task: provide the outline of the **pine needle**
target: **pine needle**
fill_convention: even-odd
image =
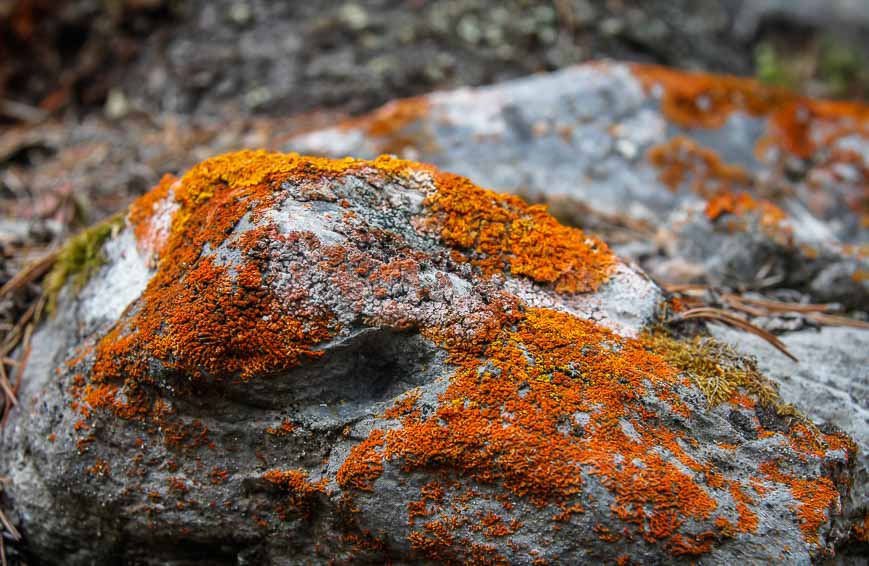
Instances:
[[[793,312],[800,313],[831,312],[837,310],[838,306],[834,304],[815,304],[793,303],[757,298],[751,298],[728,293],[722,296],[729,302],[733,301],[741,304],[757,306],[762,308],[769,312]]]
[[[863,329],[869,329],[869,322],[864,321],[841,316],[832,315],[823,313],[811,313],[806,316],[811,321],[821,325],[838,326],[845,326]]]
[[[744,319],[720,309],[708,307],[701,307],[682,312],[673,319],[676,320],[686,320],[696,318],[700,318],[717,320],[751,333],[761,337],[793,361],[798,362],[798,359],[791,353],[787,349],[784,343],[771,333],[763,329],[752,324]]]

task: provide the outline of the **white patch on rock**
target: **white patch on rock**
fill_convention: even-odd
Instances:
[[[508,129],[501,114],[505,101],[503,96],[499,89],[480,89],[463,88],[448,92],[440,92],[430,95],[429,99],[433,108],[433,114],[437,115],[439,119],[448,124],[470,129],[477,135],[485,135],[494,136],[503,135]]]
[[[647,109],[643,109],[612,128],[611,134],[620,140],[632,143],[634,147],[641,148],[658,143],[667,137],[667,124],[662,115],[658,112]]]
[[[609,280],[593,293],[582,293],[574,295],[548,293],[542,292],[541,287],[529,279],[508,277],[504,284],[504,289],[515,295],[532,308],[547,308],[567,312],[580,318],[593,321],[624,337],[636,337],[652,317],[658,303],[663,297],[662,291],[649,279],[631,267],[619,262]]]
[[[336,157],[360,153],[358,147],[366,142],[364,134],[360,129],[332,127],[300,135],[293,139],[293,150],[302,153],[319,153],[331,155]]]
[[[345,242],[346,238],[333,230],[334,222],[330,222],[321,214],[311,213],[310,204],[287,200],[276,209],[268,210],[268,218],[278,226],[281,233],[300,232],[308,232],[313,234],[325,245],[333,245]]]
[[[106,242],[103,249],[107,261],[105,266],[89,280],[80,294],[81,300],[81,315],[85,325],[98,324],[117,321],[127,306],[142,294],[154,272],[148,268],[147,259],[141,255],[137,247],[135,238],[131,229],[125,228],[118,236]]]
[[[622,336],[631,337],[637,336],[652,317],[658,304],[663,297],[662,290],[647,277],[624,263],[618,263],[609,280],[600,287],[596,293],[574,295],[564,300],[579,316],[595,320]]]

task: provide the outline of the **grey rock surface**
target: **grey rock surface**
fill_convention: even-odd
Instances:
[[[804,330],[785,334],[782,339],[792,353],[799,359],[798,363],[788,359],[761,339],[728,328],[717,326],[712,328],[712,333],[716,338],[733,345],[740,351],[756,357],[760,369],[777,383],[783,399],[798,406],[817,423],[833,425],[845,431],[855,440],[859,447],[850,507],[856,517],[869,515],[869,331],[849,328],[825,328]],[[857,557],[846,558],[846,562]]]
[[[711,407],[693,372],[653,353],[641,333],[653,323],[662,292],[647,277],[617,258],[598,239],[559,225],[539,209],[478,189],[461,178],[390,158],[376,162],[336,161],[246,151],[205,161],[179,180],[169,177],[130,209],[126,228],[103,244],[106,263],[77,295],[69,285],[60,295],[55,315],[35,334],[20,392],[21,405],[2,434],[0,473],[11,480],[4,491],[33,558],[48,564],[141,563],[291,564],[354,561],[413,563],[421,560],[473,562],[694,562],[713,564],[771,561],[806,564],[830,555],[844,535],[833,527],[849,488],[851,450],[845,437],[780,414],[763,403],[750,387]]]
[[[642,264],[661,280],[685,282],[693,274],[701,282],[752,287],[766,276],[778,277],[777,284],[806,292],[819,301],[841,301],[859,309],[869,304],[866,253],[858,248],[869,240],[864,199],[869,175],[869,110],[860,104],[831,105],[761,87],[750,81],[672,71],[654,67],[609,63],[593,63],[486,87],[437,93],[421,98],[393,102],[364,118],[297,136],[284,146],[295,151],[370,157],[385,152],[432,163],[475,179],[483,186],[548,203],[556,216],[629,244],[616,249]],[[723,199],[746,204],[725,208],[709,219],[709,208]],[[773,270],[758,278],[759,269]]]

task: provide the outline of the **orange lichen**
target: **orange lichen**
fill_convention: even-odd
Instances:
[[[161,219],[158,208],[166,205],[168,196],[173,185],[179,181],[174,175],[166,174],[154,188],[146,193],[130,205],[127,221],[133,230],[139,251],[148,258],[159,257],[162,253],[167,242],[169,234],[168,229],[168,221],[165,227],[158,224]]]
[[[651,394],[671,405],[672,412],[688,417],[690,413],[671,392],[680,379],[679,370],[650,352],[646,341],[622,338],[591,322],[546,309],[528,309],[487,343],[450,344],[450,361],[458,367],[434,414],[424,419],[411,401],[397,403],[389,417],[401,419],[402,428],[376,432],[348,457],[343,467],[357,469],[364,480],[358,489],[369,489],[388,460],[408,472],[451,473],[479,484],[493,484],[538,506],[556,505],[562,510],[552,522],[569,520],[570,512],[584,512],[575,499],[584,489],[580,468],[613,493],[612,513],[627,525],[624,533],[603,531],[599,535],[617,540],[635,533],[651,544],[661,540],[674,556],[707,553],[721,537],[757,531],[761,519],[753,507],[759,503],[745,493],[748,488],[763,496],[764,485],[729,480],[709,464],[693,459],[683,446],[692,444],[690,437],[655,423],[638,399]],[[408,536],[413,546],[428,557],[445,557],[463,545],[459,530],[444,513],[444,490],[439,482],[428,483],[420,500],[408,505],[408,519],[412,528],[418,519],[439,516]],[[816,529],[826,517],[818,509],[828,504],[832,482],[823,477],[787,482],[800,506],[795,512],[806,532]],[[792,450],[821,458],[826,450],[854,447],[811,431],[802,436],[798,426],[793,431]],[[722,515],[712,518],[719,510],[711,492],[730,494],[738,516],[735,524]],[[686,526],[709,519],[718,531],[691,532]],[[582,423],[571,420],[574,414],[587,415]],[[508,534],[501,524],[496,530]]]
[[[411,528],[415,526],[416,518],[422,518],[429,517],[435,514],[440,508],[440,504],[443,502],[445,493],[442,485],[437,481],[431,481],[422,486],[421,491],[421,499],[408,503],[408,524]]]
[[[676,372],[661,359],[645,350],[641,342],[625,339],[589,321],[555,311],[530,309],[515,330],[506,330],[481,352],[454,349],[452,361],[460,365],[435,415],[423,421],[417,415],[403,419],[403,429],[376,432],[344,465],[371,474],[373,458],[396,460],[407,471],[422,469],[447,469],[482,484],[495,484],[539,506],[567,503],[581,493],[583,480],[577,470],[580,465],[616,495],[612,512],[653,540],[670,537],[686,518],[707,519],[717,505],[700,484],[651,447],[660,445],[662,436],[672,440],[663,444],[684,464],[699,467],[678,446],[675,433],[631,417],[642,408],[633,402],[645,393],[661,393],[677,381]],[[559,430],[567,416],[587,412],[590,422],[569,424],[585,431],[576,434]],[[636,439],[624,431],[623,421],[632,421]],[[370,447],[386,445],[379,455]],[[646,508],[652,511],[650,524],[646,520]],[[479,353],[488,361],[480,362]]]
[[[756,81],[738,77],[685,72],[652,65],[633,64],[631,70],[650,92],[660,87],[662,111],[671,121],[685,128],[721,128],[733,112],[740,111],[756,117],[769,117],[769,130],[766,139],[761,142],[761,148],[773,145],[801,158],[808,158],[826,141],[815,134],[818,124],[834,124],[833,130],[853,129],[855,124],[866,125],[869,120],[869,107],[857,103],[816,100],[801,96],[782,89],[762,85]]]
[[[179,477],[170,477],[167,481],[169,485],[170,490],[183,495],[188,492],[190,488],[187,483],[186,479]]]
[[[87,473],[91,475],[107,475],[111,472],[108,464],[105,460],[97,459],[93,465],[87,469]]]
[[[809,479],[793,476],[781,471],[777,461],[771,460],[761,464],[760,471],[766,479],[787,486],[795,500],[799,502],[796,509],[796,513],[800,520],[804,538],[808,543],[819,544],[818,530],[827,520],[828,514],[835,502],[838,506],[839,494],[830,478],[822,477],[815,479]]]
[[[691,179],[691,189],[699,195],[708,196],[721,192],[749,186],[751,179],[743,167],[725,164],[714,151],[702,147],[694,141],[684,136],[677,136],[666,142],[650,148],[647,155],[650,162],[660,170],[659,180],[675,192],[684,181]]]
[[[265,430],[266,433],[273,436],[285,436],[289,435],[297,429],[296,425],[292,423],[289,418],[284,418],[280,425],[276,427],[267,427]]]
[[[379,429],[374,429],[366,440],[355,446],[337,473],[336,480],[341,488],[352,488],[367,491],[373,491],[373,483],[380,475],[383,470],[382,457],[377,449],[383,447],[385,440],[384,432]]]
[[[865,543],[869,542],[869,512],[865,512],[861,520],[859,520],[853,523],[851,529],[851,538],[857,541]]]
[[[756,532],[759,522],[757,514],[750,509],[749,505],[754,505],[756,502],[744,493],[737,482],[730,482],[730,492],[736,504],[737,512],[739,517],[737,527],[740,532]]]
[[[478,188],[466,178],[441,172],[436,178],[438,191],[427,199],[426,204],[431,208],[432,216],[427,221],[440,229],[440,235],[445,242],[469,255],[472,262],[487,274],[506,271],[518,276],[525,276],[542,283],[552,283],[558,292],[575,293],[593,291],[608,277],[616,260],[604,242],[575,228],[563,226],[547,213],[544,206],[528,206],[518,197],[497,194]]]
[[[211,478],[211,484],[218,485],[224,483],[228,477],[228,472],[224,469],[213,467],[210,474]]]
[[[769,201],[754,198],[746,192],[728,193],[719,194],[707,202],[705,213],[708,218],[713,221],[725,214],[740,216],[752,211],[758,211],[761,216],[761,222],[765,225],[774,226],[787,218],[785,212]]]
[[[310,513],[313,507],[315,498],[326,493],[327,480],[323,479],[312,484],[308,478],[308,473],[303,469],[285,471],[281,470],[269,470],[261,477],[287,494],[287,503],[292,507],[306,514]]]
[[[396,419],[401,417],[414,416],[414,417],[419,416],[419,411],[415,409],[415,405],[419,397],[419,392],[412,392],[407,394],[396,402],[382,414],[382,418],[387,419]]]
[[[788,217],[783,210],[768,200],[754,198],[746,192],[723,192],[709,199],[705,209],[705,216],[714,222],[727,215],[722,224],[731,232],[747,231],[752,222],[756,222],[759,229],[773,240],[786,247],[792,247],[794,234],[793,227],[788,221]]]
[[[795,96],[786,90],[767,87],[754,80],[737,77],[678,71],[659,66],[635,64],[631,67],[634,75],[649,89],[658,87],[662,89],[662,108],[669,119],[681,126],[688,128],[718,128],[723,126],[730,114],[739,110],[755,116],[763,115],[793,100]]]
[[[429,136],[411,129],[413,125],[429,114],[430,105],[427,98],[423,96],[409,98],[392,101],[371,113],[365,116],[347,121],[342,125],[342,129],[361,129],[370,138],[378,143],[378,152],[401,155],[409,149],[434,149],[432,140]]]

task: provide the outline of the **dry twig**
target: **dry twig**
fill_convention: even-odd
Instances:
[[[10,406],[16,406],[18,403],[17,399],[12,389],[11,383],[9,381],[5,366],[5,363],[0,362],[0,387],[2,389],[6,399],[6,403]],[[8,408],[4,407],[4,412]]]
[[[0,289],[0,298],[4,297],[11,293],[44,276],[53,266],[58,256],[59,251],[55,250],[46,254],[46,255],[31,263],[15,275],[4,285]]]
[[[2,509],[0,509],[0,522],[3,526],[9,533],[13,540],[17,541],[16,542],[21,540],[21,535],[14,526],[8,519]]]

